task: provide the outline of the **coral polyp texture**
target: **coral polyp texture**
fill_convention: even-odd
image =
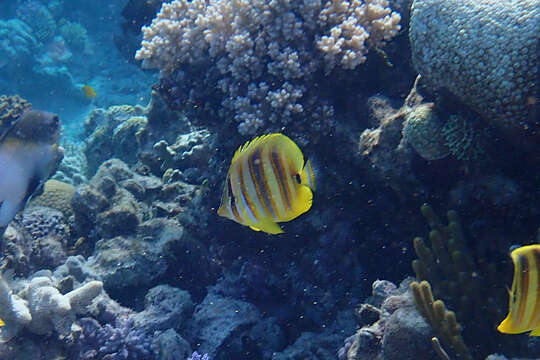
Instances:
[[[446,89],[461,101],[475,110],[490,124],[498,128],[512,138],[516,135],[534,133],[540,126],[533,108],[538,102],[539,51],[540,37],[540,8],[537,0],[513,0],[503,1],[481,0],[414,0],[412,4],[409,36],[412,50],[412,60],[415,67],[434,87]]]
[[[336,68],[353,69],[365,62],[369,48],[380,48],[400,31],[400,15],[392,11],[387,0],[343,1],[297,1],[197,0],[193,1],[177,0],[170,3],[165,3],[150,26],[143,27],[142,47],[136,53],[136,59],[143,60],[143,67],[160,69],[162,76],[162,86],[167,88],[165,92],[172,97],[171,102],[184,103],[186,99],[198,105],[216,91],[221,103],[212,105],[220,108],[219,116],[224,119],[234,118],[241,134],[255,134],[262,128],[270,128],[272,124],[277,128],[300,118],[310,117],[310,124],[324,132],[332,127],[333,108],[320,94],[321,90],[310,89],[315,78],[327,75]]]

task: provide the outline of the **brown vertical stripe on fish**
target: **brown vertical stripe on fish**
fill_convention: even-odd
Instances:
[[[270,162],[275,174],[277,174],[277,182],[279,186],[282,199],[284,199],[288,210],[292,210],[291,200],[289,192],[287,185],[286,174],[284,173],[285,169],[281,162],[281,158],[279,155],[278,150],[274,148],[270,152]]]
[[[271,197],[269,188],[265,176],[264,169],[261,156],[261,149],[255,149],[250,157],[248,161],[250,173],[257,190],[257,194],[262,201],[263,205],[268,212],[272,218],[277,219],[277,209],[274,204]]]
[[[517,314],[518,316],[516,320],[518,324],[522,324],[524,315],[525,315],[528,295],[529,285],[529,265],[527,256],[523,255],[519,255],[518,259],[518,263],[520,268],[519,276],[520,280],[520,291],[521,295],[518,299],[517,310]]]

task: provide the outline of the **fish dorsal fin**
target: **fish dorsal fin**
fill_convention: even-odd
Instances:
[[[283,149],[283,153],[285,153],[292,162],[295,169],[296,169],[299,173],[304,165],[304,159],[301,151],[295,143],[288,137],[280,133],[273,133],[259,136],[250,141],[248,141],[243,145],[238,148],[233,157],[232,162],[234,162],[241,156],[251,153],[256,147],[270,147],[275,146]]]
[[[265,143],[269,139],[273,137],[281,135],[282,134],[276,133],[272,133],[274,134],[268,134],[259,136],[249,141],[248,141],[237,149],[233,157],[232,162],[236,161],[241,155],[246,154],[261,144]]]

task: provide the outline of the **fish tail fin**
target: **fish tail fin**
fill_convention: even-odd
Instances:
[[[307,160],[300,174],[301,184],[307,185],[312,191],[316,190],[315,180],[315,176],[317,167],[313,166],[310,160]]]

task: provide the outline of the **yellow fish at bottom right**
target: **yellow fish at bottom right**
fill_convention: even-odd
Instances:
[[[512,287],[509,293],[509,312],[507,316],[499,325],[497,329],[500,333],[514,334],[518,334],[531,331],[530,336],[540,336],[540,245],[528,245],[513,250],[510,255],[514,265],[514,273]]]

